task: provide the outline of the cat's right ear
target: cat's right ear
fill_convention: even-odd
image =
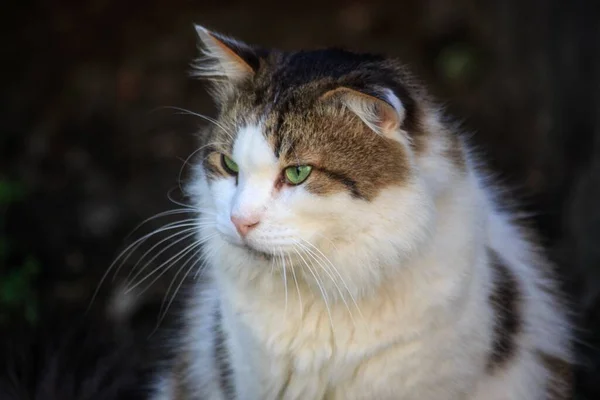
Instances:
[[[260,57],[257,50],[248,45],[220,34],[211,31],[199,25],[194,25],[201,43],[201,52],[203,56],[197,61],[193,67],[192,75],[213,81],[214,83],[235,84],[251,78],[256,72],[260,64]]]
[[[401,102],[391,89],[383,88],[369,93],[346,87],[339,87],[323,94],[320,99],[326,101],[330,99],[338,99],[348,109],[359,117],[363,122],[367,126],[376,133],[397,140],[407,133],[401,129],[405,114],[405,110]]]

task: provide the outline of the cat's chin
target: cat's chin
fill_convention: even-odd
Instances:
[[[274,255],[257,249],[246,243],[229,243],[234,247],[260,260],[269,261],[273,259]]]

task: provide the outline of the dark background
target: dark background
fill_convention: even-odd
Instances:
[[[288,49],[333,45],[388,54],[402,58],[465,125],[501,180],[511,185],[545,242],[575,303],[579,329],[578,398],[600,399],[600,76],[600,6],[598,1],[488,0],[305,1],[301,2],[261,1],[122,0],[57,1],[2,1],[0,99],[0,326],[5,335],[19,336],[24,332],[38,332],[64,318],[69,326],[83,313],[108,266],[131,239],[125,238],[137,224],[156,213],[179,207],[167,198],[171,190],[176,198],[183,160],[195,149],[194,134],[203,121],[161,106],[177,106],[212,116],[213,107],[201,83],[188,78],[189,64],[197,54],[193,21],[251,43]],[[176,266],[142,294],[134,293],[135,306],[123,322],[113,311],[127,305],[107,306],[121,279],[108,280],[101,288],[91,312],[125,327],[131,348],[138,352],[156,324],[162,302],[171,282],[179,283]],[[164,218],[149,222],[133,239],[162,226]]]

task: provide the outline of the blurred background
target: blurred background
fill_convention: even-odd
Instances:
[[[0,4],[2,64],[0,104],[0,338],[13,351],[22,342],[23,354],[13,363],[12,384],[21,383],[25,391],[40,390],[33,382],[48,373],[44,367],[58,346],[77,354],[87,341],[64,333],[80,326],[107,341],[107,349],[122,349],[121,356],[109,361],[132,372],[126,379],[131,387],[143,381],[143,367],[149,363],[152,333],[184,274],[177,263],[154,282],[150,279],[126,296],[118,296],[131,268],[144,254],[148,270],[170,260],[180,244],[151,259],[163,247],[151,247],[169,234],[153,236],[101,285],[90,313],[84,313],[107,268],[126,245],[167,223],[187,218],[182,215],[153,219],[128,238],[135,225],[160,212],[177,208],[178,184],[186,179],[185,159],[196,149],[194,134],[204,121],[165,107],[171,106],[211,115],[215,111],[202,83],[188,78],[189,66],[196,54],[195,22],[251,43],[288,49],[329,46],[388,53],[404,60],[463,123],[502,181],[511,185],[541,235],[574,301],[579,327],[578,399],[600,399],[600,5],[599,1],[517,0],[358,0],[283,2],[278,1],[108,0],[69,1],[20,0]],[[34,398],[8,396],[10,384],[0,384],[0,398]]]

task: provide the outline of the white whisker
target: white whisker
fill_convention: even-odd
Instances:
[[[191,254],[188,258],[179,268],[177,272],[173,277],[166,291],[161,303],[161,307],[159,311],[159,316],[163,314],[165,304],[170,292],[173,285],[177,277],[185,267],[187,265],[193,260],[195,259],[194,266],[202,258],[197,256],[202,252],[202,248],[199,248]]]
[[[151,237],[159,233],[166,232],[164,231],[186,227],[194,226],[195,224],[189,223],[197,220],[195,218],[186,220],[173,222],[165,225],[145,235],[131,243],[131,244],[116,257],[111,266],[117,262],[122,257],[129,252],[129,254],[122,260],[121,265],[123,265],[127,260],[137,249],[144,242]],[[115,272],[118,273],[119,269]]]
[[[159,255],[163,253],[167,250],[183,240],[192,236],[196,233],[198,229],[198,225],[194,224],[189,224],[189,227],[160,240],[160,241],[155,244],[142,255],[130,270],[126,278],[127,282],[130,280],[131,276],[138,266],[145,258],[149,254],[156,248],[166,242],[174,238],[183,234],[188,234],[183,238],[181,238],[166,246],[147,262],[150,263],[156,259]]]
[[[347,309],[353,324],[355,324],[354,316],[344,295],[341,290],[340,286],[337,283],[335,278],[329,271],[327,265],[324,265],[322,261],[318,258],[317,258],[315,253],[301,243],[297,241],[296,243],[302,250],[306,251],[306,254],[312,258],[317,264],[321,268],[322,268],[325,273],[329,278],[334,285],[339,294],[342,301]]]
[[[317,276],[308,263],[296,248],[296,245],[293,246],[294,250],[296,253],[302,260],[310,273],[313,277],[321,293],[323,299],[325,303],[331,326],[333,332],[334,330],[334,326],[332,317],[329,305],[327,298],[328,297]]]
[[[288,299],[288,289],[287,276],[285,258],[283,252],[280,247],[279,251],[281,255],[284,285],[285,295],[285,310],[284,312],[287,319]]]
[[[157,325],[161,325],[160,324],[166,315],[182,283],[179,284],[173,293],[167,304],[166,301],[176,280],[180,273],[184,270],[187,265],[191,262],[190,267],[188,268],[181,281],[182,282],[184,281],[189,273],[202,259],[201,257],[196,257],[201,253],[202,249],[198,249],[190,256],[186,262],[182,264],[175,275],[171,281],[163,299],[159,313],[159,317]],[[190,261],[195,260],[194,263]]]
[[[108,276],[118,263],[119,264],[113,276],[113,282],[122,267],[131,256],[138,249],[141,244],[151,237],[155,235],[166,231],[194,225],[193,224],[187,225],[188,224],[182,225],[182,221],[177,221],[165,225],[139,238],[130,244],[123,250],[121,251],[109,266],[101,278],[92,296],[86,312],[90,310],[103,284]],[[199,219],[192,219],[196,222]]]
[[[222,129],[225,133],[229,135],[230,139],[232,140],[234,139],[231,132],[225,127],[221,124],[215,119],[202,114],[196,113],[186,109],[178,107],[172,106],[163,106],[158,108],[154,110],[163,109],[170,109],[174,110],[179,111],[185,114],[198,117],[207,121]]]
[[[146,219],[137,225],[129,234],[126,238],[130,237],[134,233],[145,224],[155,219],[159,218],[173,215],[177,214],[196,213],[197,211],[196,209],[189,207],[185,207],[187,208],[176,209],[162,212],[155,215]]]
[[[163,276],[178,262],[186,256],[190,252],[198,246],[188,246],[189,250],[183,254],[167,264],[162,268],[162,272],[157,275],[150,283],[146,285],[146,287],[137,293],[138,296],[142,294],[150,288],[157,281]],[[177,276],[182,268],[193,258],[194,254],[196,254],[201,251],[198,250],[187,259],[182,265],[178,271],[175,276]],[[170,289],[167,289],[167,296],[168,294]],[[162,309],[162,304],[161,307]]]
[[[293,279],[294,280],[297,291],[299,302],[300,313],[301,319],[303,316],[303,305],[302,298],[295,270],[295,266],[290,262]]]
[[[164,262],[154,269],[138,282],[125,291],[127,293],[134,289],[155,273],[165,265],[182,254],[189,251],[190,247],[196,247],[202,244],[204,242],[200,240],[201,241],[195,241]],[[128,283],[128,285],[135,281],[138,276],[161,254],[165,252],[169,248],[182,241],[196,234],[193,232],[173,243],[167,246],[158,253],[143,266]]]
[[[338,270],[334,264],[327,258],[323,252],[314,245],[305,239],[300,239],[305,243],[313,248],[318,254],[315,253],[311,250],[307,248],[309,251],[315,255],[317,255],[324,261],[329,264],[331,269],[338,277],[344,287],[348,293],[363,322],[365,321],[364,317],[356,300],[343,277]],[[340,290],[338,286],[338,291]],[[347,308],[349,306],[346,304]]]
[[[194,275],[194,279],[196,280],[200,277],[201,277],[205,269],[205,267],[208,263],[209,259],[209,254],[215,253],[221,249],[223,245],[221,242],[221,245],[215,248],[211,248],[207,252],[205,248],[206,253],[203,258],[203,260],[201,264],[198,268],[198,269]]]
[[[183,188],[181,186],[181,177],[185,168],[186,165],[188,165],[190,159],[196,154],[202,150],[207,147],[220,145],[221,146],[225,146],[226,144],[225,143],[217,142],[211,142],[201,146],[195,150],[184,160],[179,172],[178,177],[179,187],[182,193],[184,192]]]

